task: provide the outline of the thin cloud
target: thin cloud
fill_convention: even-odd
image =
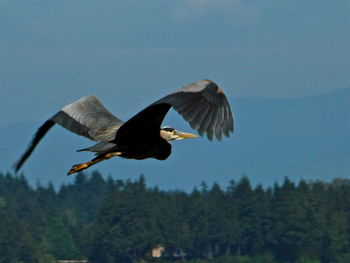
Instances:
[[[251,25],[256,23],[259,13],[257,8],[244,3],[240,0],[183,0],[174,8],[173,15],[174,20],[181,22],[192,22],[199,21],[203,19],[207,19],[211,15],[215,15],[220,17],[226,22],[237,25]]]

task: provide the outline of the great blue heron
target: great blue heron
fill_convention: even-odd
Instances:
[[[197,137],[193,134],[181,132],[170,127],[161,127],[164,118],[171,106],[188,121],[193,129],[197,130],[202,137],[206,133],[209,140],[213,140],[213,134],[220,141],[223,133],[227,138],[233,130],[233,115],[226,97],[222,90],[211,80],[202,80],[189,84],[162,98],[153,103],[125,122],[114,116],[103,106],[95,96],[84,97],[64,107],[38,129],[26,151],[14,166],[15,171],[18,171],[50,128],[56,123],[75,133],[86,137],[98,143],[90,147],[77,151],[88,151],[95,152],[97,157],[85,163],[75,165],[68,171],[68,175],[85,169],[101,161],[109,159],[114,156],[135,159],[155,158],[161,160],[166,160],[171,153],[171,146],[168,141],[186,138]]]

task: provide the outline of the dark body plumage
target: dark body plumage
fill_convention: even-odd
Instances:
[[[113,142],[117,145],[117,150],[121,152],[121,157],[136,159],[140,159],[153,158],[161,160],[166,160],[171,153],[171,144],[166,140],[160,136],[160,126],[166,114],[172,106],[170,104],[163,103],[159,104],[151,105],[136,115],[120,127]]]
[[[223,132],[226,137],[233,131],[233,117],[231,109],[223,92],[215,83],[209,80],[202,80],[197,82],[189,84],[151,104],[126,122],[122,121],[109,112],[98,100],[95,96],[88,96],[66,106],[43,124],[38,130],[26,151],[14,167],[17,172],[40,141],[51,128],[56,123],[75,133],[86,137],[99,143],[92,146],[78,151],[91,151],[96,153],[97,157],[86,163],[73,166],[69,174],[82,170],[98,162],[117,156],[134,159],[139,159],[153,158],[165,161],[171,153],[171,146],[168,141],[197,136],[191,134],[179,132],[171,128],[160,128],[165,116],[171,107],[180,113],[201,136],[206,133],[208,138],[212,140],[214,134],[219,141]]]

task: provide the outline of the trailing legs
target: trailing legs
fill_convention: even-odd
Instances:
[[[100,154],[95,158],[85,163],[77,164],[73,165],[71,169],[68,171],[67,175],[71,175],[72,174],[86,169],[93,165],[94,165],[102,161],[107,160],[115,156],[117,156],[121,155],[121,152],[110,152],[112,153]]]

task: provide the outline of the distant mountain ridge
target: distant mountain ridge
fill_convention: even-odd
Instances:
[[[209,142],[204,138],[186,140],[173,143],[173,155],[167,160],[162,162],[155,160],[136,161],[115,158],[94,167],[104,174],[123,179],[130,177],[134,178],[144,173],[149,183],[167,189],[181,188],[187,190],[203,181],[211,183],[215,181],[223,185],[232,179],[239,179],[242,173],[246,173],[253,183],[271,184],[288,176],[293,180],[305,179],[324,180],[328,181],[336,177],[348,177],[350,169],[350,88],[344,88],[321,95],[298,98],[235,98],[230,100],[235,114],[235,133],[228,139],[224,138],[222,142]],[[87,140],[65,131],[60,127],[55,127],[40,144],[24,167],[23,171],[32,183],[51,181],[56,184],[70,182],[73,178],[66,177],[65,173],[73,164],[89,160],[93,155],[86,153],[76,153],[75,150],[90,144]],[[0,172],[7,172],[12,164],[22,153],[40,123],[17,123],[8,127],[0,128],[2,137],[0,141],[1,157]],[[189,131],[190,129],[182,119],[174,114],[170,125]]]

